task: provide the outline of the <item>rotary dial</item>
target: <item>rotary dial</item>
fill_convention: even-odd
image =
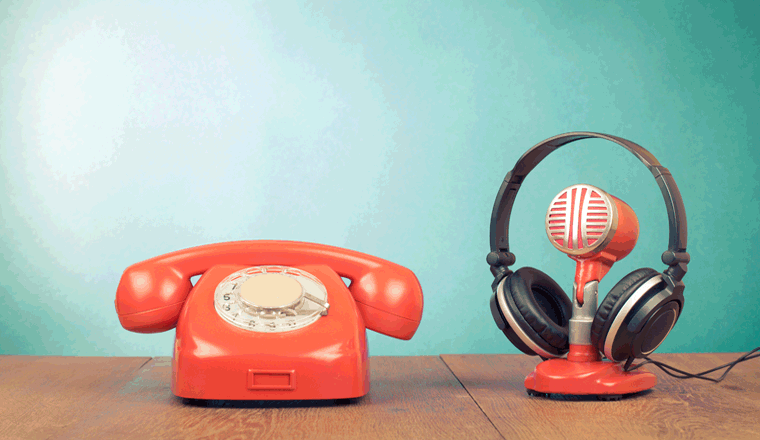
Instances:
[[[322,316],[326,315],[329,308],[326,288],[315,276],[305,271],[290,267],[269,265],[252,267],[238,271],[228,276],[217,286],[214,296],[215,309],[224,320],[235,326],[249,331],[269,333],[286,332],[305,327],[314,323]]]

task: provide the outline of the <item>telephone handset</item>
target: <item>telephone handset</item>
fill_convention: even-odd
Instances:
[[[120,323],[128,330],[141,333],[163,332],[177,327],[173,364],[172,391],[180,397],[204,399],[329,399],[357,397],[367,393],[369,387],[365,327],[394,338],[411,339],[419,325],[423,307],[421,286],[412,271],[394,263],[359,252],[318,244],[284,241],[240,241],[201,246],[165,254],[133,265],[126,269],[118,285],[115,304]],[[189,279],[195,275],[202,275],[194,287]],[[352,281],[347,288],[340,276]]]

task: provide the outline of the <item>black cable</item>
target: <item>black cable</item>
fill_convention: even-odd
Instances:
[[[760,353],[752,355],[760,350],[760,346],[743,355],[734,361],[711,369],[703,372],[694,374],[686,372],[655,360],[645,357],[645,361],[624,370],[627,371],[632,371],[650,363],[656,366],[669,375],[681,379],[686,379],[693,378],[705,380],[717,383],[722,381],[733,367],[742,362],[759,357],[760,357]],[[728,367],[726,371],[717,379],[706,377],[705,375],[716,371]],[[671,370],[677,374],[673,373],[667,370]]]

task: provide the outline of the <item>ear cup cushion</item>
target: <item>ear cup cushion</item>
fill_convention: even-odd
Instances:
[[[654,276],[660,273],[652,268],[640,268],[630,273],[624,277],[613,287],[599,306],[595,315],[591,330],[591,340],[593,345],[603,352],[606,335],[615,317],[630,296],[639,287]]]
[[[507,286],[517,309],[524,320],[537,335],[546,343],[558,350],[565,351],[569,348],[569,339],[568,334],[569,320],[572,314],[572,304],[569,298],[557,283],[546,274],[534,268],[524,267],[513,273],[507,281]]]
[[[498,303],[497,294],[496,292],[491,296],[490,308],[496,324],[512,344],[525,354],[533,356],[538,354],[522,341],[514,329],[511,328],[501,308]]]

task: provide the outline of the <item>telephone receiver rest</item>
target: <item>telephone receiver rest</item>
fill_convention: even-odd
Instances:
[[[423,308],[423,298],[420,284],[413,272],[402,266],[367,254],[331,246],[310,243],[286,241],[239,241],[200,246],[165,254],[133,265],[127,268],[121,278],[117,291],[115,305],[120,322],[125,329],[140,333],[154,333],[166,331],[175,327],[184,303],[193,286],[189,278],[202,274],[212,266],[230,264],[253,266],[274,264],[289,266],[308,264],[321,264],[329,266],[340,276],[351,280],[349,289],[368,329],[399,339],[410,339],[419,327]]]

